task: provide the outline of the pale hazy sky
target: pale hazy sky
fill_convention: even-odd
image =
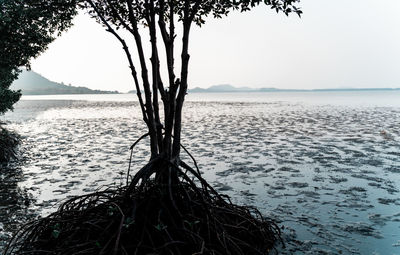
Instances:
[[[277,14],[266,7],[260,6],[247,13],[233,13],[229,16],[218,20],[211,19],[201,28],[193,27],[190,42],[190,51],[189,88],[200,87],[207,87],[218,84],[230,84],[237,86],[310,89],[314,88],[375,87],[400,87],[400,0],[302,0],[300,4],[304,13],[301,19],[294,15],[289,18],[282,14]],[[75,26],[50,45],[49,49],[32,63],[32,69],[53,81],[96,89],[127,91],[134,88],[124,53],[118,41],[93,20],[82,14],[75,19]],[[144,36],[144,41],[148,43],[148,38]],[[135,50],[133,43],[130,50]],[[179,60],[178,53],[175,58]]]

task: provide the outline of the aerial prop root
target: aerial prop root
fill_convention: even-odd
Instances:
[[[191,167],[185,161],[180,161],[180,166],[174,166],[160,158],[155,158],[138,171],[130,184],[122,187],[112,188],[72,198],[64,202],[57,211],[44,218],[24,225],[9,244],[4,254],[146,254],[150,253],[157,254],[268,254],[276,242],[281,240],[279,227],[270,220],[264,218],[256,208],[232,204],[228,196],[219,193],[201,176],[200,171]],[[177,171],[180,181],[176,184],[167,183],[161,184],[151,177],[155,172],[172,166]]]

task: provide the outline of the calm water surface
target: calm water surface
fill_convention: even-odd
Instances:
[[[183,142],[197,159],[204,176],[219,190],[231,196],[235,202],[255,205],[267,216],[275,219],[283,229],[287,247],[277,249],[283,254],[400,254],[400,92],[382,91],[359,92],[223,93],[194,93],[188,95],[185,111]],[[0,170],[0,248],[19,224],[39,215],[45,215],[55,210],[59,202],[69,196],[90,192],[109,184],[119,185],[125,181],[128,164],[130,145],[145,132],[134,95],[92,95],[24,96],[14,111],[0,118],[8,123],[8,128],[13,129],[23,136],[23,143],[21,147],[22,161]],[[134,169],[140,168],[148,157],[146,140],[134,152]]]
[[[313,92],[284,92],[262,93],[189,93],[185,101],[200,102],[279,102],[279,101],[297,103],[332,105],[384,106],[393,107],[400,107],[400,91],[337,91]],[[22,100],[74,100],[97,101],[117,101],[121,102],[132,101],[137,101],[135,94],[109,94],[105,95],[56,95],[34,96],[23,96]]]

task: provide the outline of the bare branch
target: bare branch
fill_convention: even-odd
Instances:
[[[169,93],[167,94],[168,102],[164,102],[165,112],[165,133],[163,147],[164,145],[164,150],[168,156],[171,156],[172,132],[174,124],[175,115],[176,97],[177,86],[178,82],[175,81],[174,64],[174,42],[175,36],[174,13],[174,0],[168,0],[169,10],[168,16],[169,24],[169,35],[166,31],[164,19],[165,11],[164,0],[163,2],[163,8],[160,8],[159,20],[160,30],[163,35],[163,39],[165,47],[167,60],[167,67],[169,78]]]
[[[107,0],[107,3],[108,5],[111,9],[113,13],[113,14],[123,26],[126,29],[132,34],[135,32],[133,30],[125,21],[118,13],[114,6],[111,2],[110,0]]]
[[[151,62],[152,64],[152,69],[153,91],[153,104],[155,123],[156,125],[157,139],[159,151],[161,154],[162,146],[162,127],[159,113],[158,92],[159,86],[162,86],[162,83],[159,82],[160,76],[160,66],[158,53],[157,46],[156,27],[155,14],[156,16],[154,5],[154,0],[150,0],[149,6],[149,10],[147,18],[148,20],[150,33],[150,37],[152,52]],[[163,87],[161,90],[164,91]]]
[[[141,94],[140,86],[138,81],[137,74],[129,49],[126,43],[111,26],[101,14],[95,5],[91,0],[87,0],[87,1],[92,7],[94,9],[98,16],[106,27],[107,27],[107,31],[114,35],[120,42],[122,44],[123,48],[128,60],[130,69],[131,69],[131,75],[133,76],[137,95],[142,113],[143,119],[147,125],[148,119]]]
[[[126,0],[127,5],[129,13],[129,19],[131,23],[133,30],[133,34],[136,44],[142,71],[143,88],[144,88],[146,102],[145,105],[148,118],[148,125],[150,136],[150,145],[151,149],[152,157],[156,156],[158,153],[158,148],[156,126],[154,118],[154,114],[151,94],[150,85],[148,77],[148,73],[142,44],[141,37],[138,30],[137,22],[134,16],[133,8],[132,4],[130,0]]]
[[[170,41],[169,35],[167,31],[165,22],[164,18],[165,12],[165,4],[164,0],[160,0],[159,5],[160,3],[159,14],[159,20],[158,22],[160,30],[164,43],[166,43]]]
[[[181,68],[181,81],[178,95],[176,100],[177,100],[175,117],[174,132],[174,138],[173,147],[172,158],[178,158],[180,151],[180,144],[182,116],[182,110],[184,101],[187,91],[187,87],[188,67],[190,55],[188,54],[189,36],[191,24],[189,13],[190,0],[186,0],[185,5],[183,25],[182,48],[181,59],[182,63]]]

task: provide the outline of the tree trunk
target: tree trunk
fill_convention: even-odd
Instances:
[[[162,126],[160,120],[159,110],[158,93],[158,89],[160,85],[160,67],[157,46],[156,28],[155,15],[154,4],[154,0],[151,0],[150,5],[150,16],[148,20],[149,23],[150,37],[152,52],[151,60],[152,66],[153,93],[153,104],[155,124],[157,138],[158,149],[157,154],[161,153],[162,149]],[[163,88],[160,89],[163,91]]]
[[[187,92],[187,88],[188,84],[187,85],[188,69],[189,59],[190,57],[188,53],[189,38],[190,26],[190,22],[184,21],[183,26],[182,49],[181,57],[182,61],[181,72],[181,81],[179,91],[177,98],[176,112],[175,114],[174,137],[172,158],[179,161],[180,147],[181,134],[182,124],[182,110],[185,97]]]

